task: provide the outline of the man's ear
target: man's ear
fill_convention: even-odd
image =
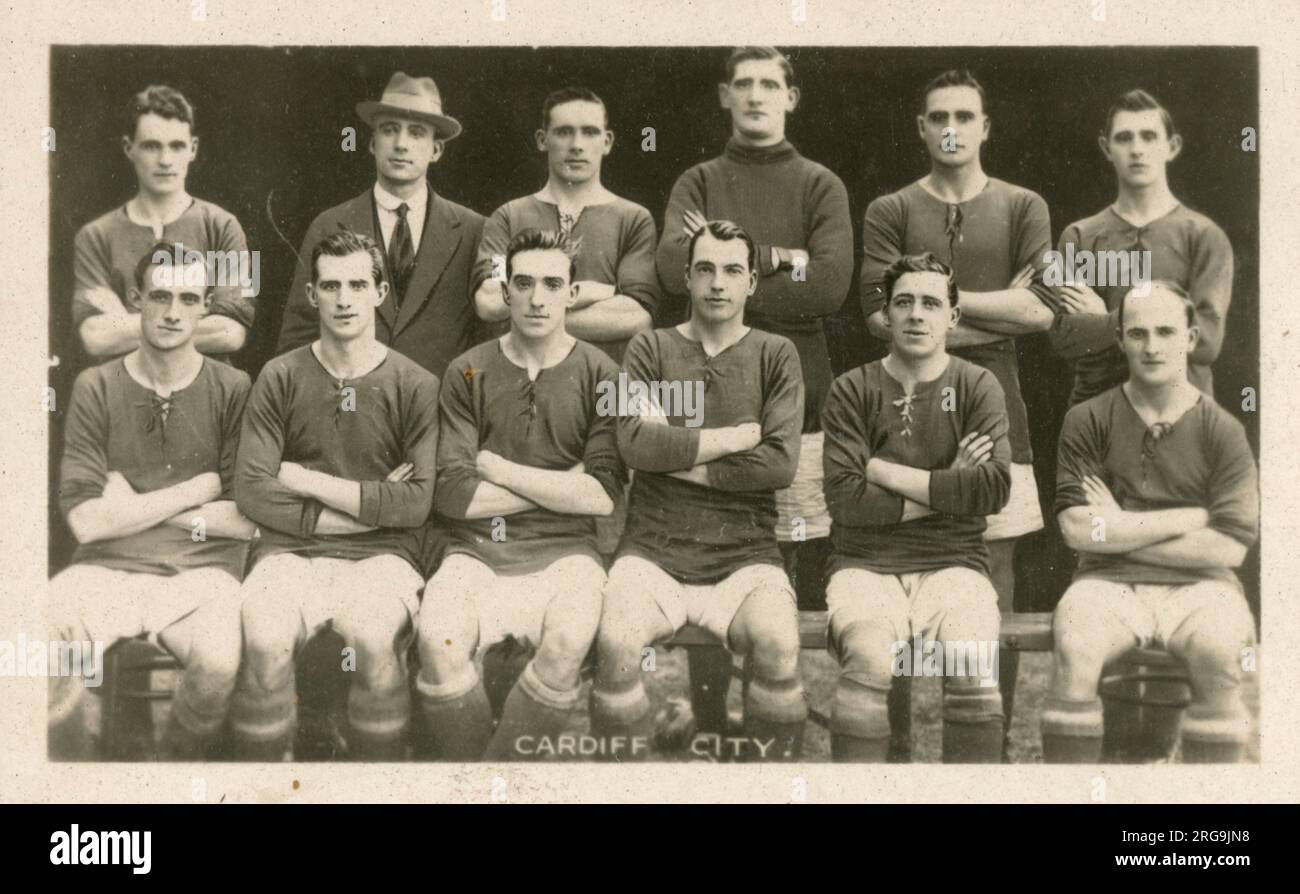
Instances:
[[[984,142],[988,140],[991,132],[991,118],[986,114],[984,117],[982,132],[981,142]]]
[[[1170,154],[1168,160],[1170,163],[1179,156],[1183,147],[1183,141],[1180,134],[1175,134],[1169,138],[1170,148]]]
[[[124,135],[121,138],[122,149],[125,156],[130,160],[130,152],[133,144],[133,140],[130,136]]]
[[[925,130],[926,124],[926,118],[924,114],[919,114],[916,116],[917,132],[922,141],[926,141],[926,134]]]
[[[607,155],[611,152],[615,139],[615,135],[613,131],[607,128],[604,132],[605,136],[604,147],[602,155]]]
[[[1098,145],[1103,155],[1108,162],[1113,162],[1111,151],[1109,145],[1108,137],[1104,135],[1098,135]]]
[[[578,298],[578,293],[579,289],[577,283],[571,283],[569,289],[569,296],[566,302],[566,309],[571,308],[576,302]]]
[[[951,317],[949,327],[950,330],[956,327],[960,321],[962,313],[962,308],[958,305],[952,307],[951,312]]]
[[[197,158],[199,147],[199,138],[196,136],[191,137],[190,145],[191,151],[191,161],[196,160]]]
[[[749,272],[749,284],[746,297],[752,297],[756,290],[759,275],[758,270],[752,268]]]
[[[547,148],[545,142],[546,131],[542,129],[537,129],[534,133],[537,150],[540,152],[546,152]]]
[[[801,92],[799,87],[795,86],[788,87],[788,93],[790,104],[789,112],[795,111],[801,98]]]
[[[718,95],[721,108],[729,110],[731,107],[729,99],[729,84],[720,82],[718,85]]]
[[[510,304],[510,299],[508,285],[508,283],[504,280],[499,281],[503,303],[508,307]]]
[[[388,281],[382,281],[378,283],[377,290],[378,298],[375,303],[375,307],[382,305],[390,291],[390,287]]]
[[[318,308],[318,302],[315,296],[312,283],[309,282],[305,284],[306,296],[309,304],[314,308]]]
[[[1189,355],[1193,349],[1194,350],[1200,338],[1200,330],[1198,326],[1194,325],[1189,328],[1189,340],[1188,347]]]
[[[375,155],[374,145],[375,141],[375,136],[372,130],[372,132],[368,144],[368,149],[369,153],[373,156]]]
[[[143,294],[139,288],[133,286],[128,289],[127,296],[127,304],[129,308],[137,312],[142,309],[143,301]]]
[[[445,141],[435,138],[433,142],[433,150],[430,163],[435,163],[439,160],[445,149]]]

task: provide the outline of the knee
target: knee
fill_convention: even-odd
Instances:
[[[800,645],[797,615],[787,591],[775,588],[761,588],[750,594],[749,599],[753,604],[746,621],[746,631],[750,645],[750,654],[756,675],[771,679],[784,679],[794,676],[797,672]]]
[[[417,640],[422,662],[428,663],[438,656],[463,653],[467,657],[472,656],[477,641],[478,619],[473,598],[467,589],[449,586],[435,577],[426,588],[417,622]]]
[[[842,676],[861,685],[875,689],[888,689],[892,682],[893,659],[895,652],[892,627],[882,622],[856,621],[838,633],[837,644],[842,670]]]
[[[639,667],[640,651],[650,644],[651,636],[641,611],[640,600],[634,594],[611,588],[606,591],[596,637],[599,659],[602,667],[607,669],[613,664],[625,670],[623,666],[629,664]]]
[[[240,630],[238,626],[223,630],[205,631],[204,636],[196,640],[191,651],[187,673],[215,687],[232,685],[238,674],[242,655]]]
[[[260,671],[284,667],[291,663],[301,621],[296,605],[290,604],[283,594],[255,593],[244,601],[241,612],[243,656],[250,666]]]

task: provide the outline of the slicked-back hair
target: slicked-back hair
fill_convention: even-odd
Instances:
[[[687,269],[689,270],[693,264],[696,244],[702,236],[706,232],[719,241],[730,241],[739,239],[745,243],[747,250],[747,259],[749,270],[753,271],[758,269],[757,246],[745,229],[736,223],[726,220],[714,220],[708,222],[694,233],[689,243]]]
[[[951,69],[943,72],[931,79],[924,87],[921,96],[921,109],[923,114],[927,106],[929,94],[935,90],[948,87],[970,87],[975,89],[979,95],[983,114],[988,115],[988,109],[987,100],[984,88],[969,70],[964,69]]]
[[[958,289],[951,267],[939,260],[933,252],[927,252],[920,254],[901,256],[887,268],[884,275],[884,287],[886,298],[886,307],[892,298],[896,283],[905,273],[916,273],[929,272],[942,274],[947,278],[950,307],[956,307],[958,303]]]
[[[151,268],[157,266],[173,267],[173,276],[176,276],[175,259],[179,253],[182,266],[190,266],[191,263],[204,264],[202,253],[193,250],[178,242],[169,242],[160,240],[147,250],[140,258],[134,268],[134,280],[137,288],[142,292],[147,291],[144,280],[146,272]],[[210,291],[214,285],[205,279],[205,292]],[[192,253],[196,256],[192,261],[186,258]]]
[[[151,85],[132,96],[128,105],[128,115],[125,121],[125,133],[130,139],[134,140],[139,118],[147,114],[155,114],[163,118],[182,121],[189,124],[192,136],[195,132],[195,115],[193,105],[178,91],[166,85]]]
[[[506,256],[506,277],[508,282],[512,274],[514,256],[522,252],[552,250],[562,252],[569,260],[569,279],[571,285],[576,277],[576,259],[581,243],[580,238],[572,238],[558,231],[529,228],[520,232],[509,243]]]
[[[1178,283],[1168,280],[1153,280],[1148,285],[1150,291],[1139,297],[1147,297],[1159,289],[1177,296],[1182,300],[1185,310],[1187,326],[1190,328],[1195,325],[1195,306],[1188,292]],[[1138,286],[1125,290],[1121,297],[1118,309],[1117,324],[1119,331],[1123,333],[1124,310],[1131,294]]]
[[[1109,141],[1115,116],[1122,111],[1137,112],[1151,110],[1159,110],[1166,132],[1167,138],[1172,138],[1177,132],[1172,116],[1167,109],[1163,106],[1147,91],[1140,89],[1134,89],[1125,93],[1114,102],[1108,110],[1105,125],[1101,135]]]
[[[371,261],[373,283],[377,286],[385,281],[383,253],[376,242],[368,236],[348,230],[341,230],[329,235],[313,248],[311,258],[312,285],[319,280],[319,270],[318,261],[321,256],[344,257],[359,253],[367,254]]]
[[[569,86],[551,92],[544,100],[542,108],[542,131],[548,131],[550,126],[550,113],[555,106],[574,101],[584,101],[600,105],[604,114],[606,122],[606,129],[608,129],[608,112],[604,102],[597,94],[588,88],[577,86]]]
[[[785,77],[787,88],[795,85],[795,75],[793,67],[788,58],[773,46],[744,46],[733,49],[727,60],[725,68],[725,82],[729,84],[734,78],[737,66],[742,62],[752,60],[774,60],[778,61]]]

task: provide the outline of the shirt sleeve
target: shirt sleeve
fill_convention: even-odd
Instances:
[[[316,309],[311,306],[306,295],[306,286],[309,282],[311,255],[314,248],[324,237],[324,214],[314,220],[304,237],[301,248],[296,259],[296,271],[286,299],[276,349],[278,355],[314,341],[319,332],[319,317]]]
[[[1011,478],[1010,468],[1011,454],[1008,419],[1003,390],[993,374],[980,368],[965,388],[964,400],[968,406],[958,408],[963,420],[962,435],[973,432],[992,437],[993,448],[989,459],[971,468],[953,469],[943,467],[930,472],[930,507],[936,511],[950,515],[984,516],[995,514],[1004,508],[1009,498]]]
[[[796,350],[790,341],[784,339],[763,353],[763,400],[760,443],[750,450],[720,458],[706,464],[709,483],[713,488],[724,491],[766,491],[789,487],[794,479],[798,464],[804,415],[804,389],[800,364]]]
[[[638,208],[629,229],[626,242],[618,262],[615,285],[618,294],[626,295],[637,301],[653,319],[659,303],[659,287],[656,271],[656,253],[657,235],[654,222],[649,212],[642,208]]]
[[[595,360],[596,364],[592,378],[593,384],[593,398],[591,420],[583,455],[583,462],[585,473],[595,478],[614,502],[621,493],[626,480],[625,471],[618,451],[616,417],[608,413],[595,412],[594,395],[604,390],[614,394],[619,368],[602,352]]]
[[[87,299],[86,293],[101,290],[114,291],[111,276],[111,265],[108,246],[101,233],[88,224],[77,233],[74,243],[74,289],[72,301],[72,321],[74,329],[78,329],[85,320],[102,312],[94,303]],[[125,296],[117,295],[125,306]]]
[[[64,446],[60,470],[59,497],[60,510],[65,518],[77,506],[89,500],[101,497],[108,473],[106,449],[108,434],[108,415],[102,377],[92,367],[79,374],[74,384],[64,431]]]
[[[666,473],[692,468],[699,451],[699,429],[669,424],[645,422],[633,412],[617,415],[617,443],[622,460],[629,468],[645,472]],[[625,353],[623,367],[629,387],[636,383],[648,383],[662,380],[658,352],[658,332],[641,332],[631,340]]]
[[[1090,475],[1106,480],[1103,466],[1104,446],[1108,437],[1089,401],[1069,409],[1064,419],[1058,445],[1056,486],[1053,512],[1058,515],[1067,509],[1089,503],[1082,487],[1083,478]]]
[[[902,203],[896,194],[878,198],[870,203],[864,217],[863,234],[863,256],[859,282],[860,296],[864,317],[868,318],[885,306],[884,280],[885,272],[902,254],[904,226]]]
[[[265,367],[253,386],[244,411],[235,471],[235,498],[239,509],[245,516],[263,526],[305,539],[312,537],[323,505],[317,501],[297,494],[284,487],[277,478],[285,444],[285,415],[288,403],[287,375],[282,362],[273,361]]]
[[[221,418],[221,447],[219,457],[220,467],[219,471],[222,485],[220,500],[234,500],[237,459],[243,416],[251,388],[251,382],[247,374],[240,372],[228,394]]]
[[[684,215],[688,209],[705,214],[705,206],[702,174],[698,166],[683,173],[674,184],[665,213],[663,231],[660,235],[656,259],[658,278],[664,294],[676,296],[686,296],[685,274],[689,245],[689,241],[683,233]]]
[[[758,245],[760,278],[757,290],[746,309],[768,320],[794,320],[827,316],[839,310],[848,294],[853,268],[853,237],[847,190],[840,179],[828,170],[822,169],[810,181],[810,191],[805,200],[805,245],[780,246],[783,265],[773,269],[770,245]],[[807,266],[800,272],[786,265],[788,249],[804,249],[808,255]]]
[[[1234,272],[1234,257],[1230,242],[1221,228],[1211,223],[1197,235],[1193,242],[1188,291],[1194,305],[1199,337],[1189,359],[1193,363],[1208,365],[1216,361],[1222,348],[1227,314],[1230,305]]]
[[[249,254],[245,234],[237,218],[228,212],[223,215],[214,215],[209,218],[208,225],[214,231],[209,234],[210,244],[222,254],[221,267],[227,278],[227,285],[219,285],[214,290],[210,313],[228,317],[239,323],[246,329],[251,330],[254,322],[256,289],[260,289],[260,269],[255,270],[253,256]],[[247,290],[241,285],[240,276],[246,272],[254,279]]]
[[[1035,193],[1027,192],[1022,196],[1015,229],[1016,237],[1014,271],[1018,271],[1029,265],[1033,270],[1032,281],[1028,287],[1045,306],[1054,311],[1059,307],[1059,296],[1055,289],[1044,282],[1044,272],[1050,264],[1051,238],[1050,212],[1044,199]]]
[[[442,380],[439,399],[439,421],[440,433],[437,450],[437,484],[434,494],[434,507],[439,514],[452,519],[464,519],[478,487],[483,480],[478,473],[477,458],[480,443],[478,418],[475,411],[471,380],[466,374],[467,370],[453,363]]]
[[[1213,438],[1213,464],[1207,489],[1209,493],[1209,527],[1238,541],[1249,548],[1258,536],[1259,514],[1259,489],[1256,465],[1243,428],[1235,419],[1227,419],[1215,426]]]
[[[389,528],[408,528],[421,526],[430,515],[434,498],[439,430],[439,382],[436,376],[420,369],[398,379],[394,386],[402,390],[391,404],[402,407],[401,427],[402,460],[413,465],[412,473],[403,481],[360,481],[360,507],[358,519],[364,525]]]
[[[500,275],[504,279],[504,261],[511,237],[511,229],[509,217],[509,205],[505,204],[498,208],[484,223],[478,247],[471,283],[471,298],[484,282],[493,278],[494,257],[500,257]]]
[[[867,481],[866,467],[872,453],[865,396],[858,387],[862,380],[861,372],[853,372],[839,378],[833,383],[822,409],[824,494],[830,516],[835,523],[855,527],[896,525],[901,521],[904,503],[903,497]]]
[[[1113,310],[1106,314],[1069,313],[1060,308],[1059,297],[1054,307],[1056,314],[1049,336],[1053,349],[1064,359],[1073,360],[1102,351],[1115,344],[1116,332],[1118,322],[1117,311]],[[1064,258],[1067,246],[1073,244],[1076,253],[1085,248],[1080,230],[1076,224],[1072,224],[1063,231],[1056,250]]]

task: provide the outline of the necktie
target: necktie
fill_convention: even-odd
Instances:
[[[389,252],[389,265],[394,281],[392,285],[394,293],[394,306],[400,306],[410,274],[414,266],[414,252],[410,229],[407,219],[408,205],[402,202],[397,208],[398,222],[393,232]]]

